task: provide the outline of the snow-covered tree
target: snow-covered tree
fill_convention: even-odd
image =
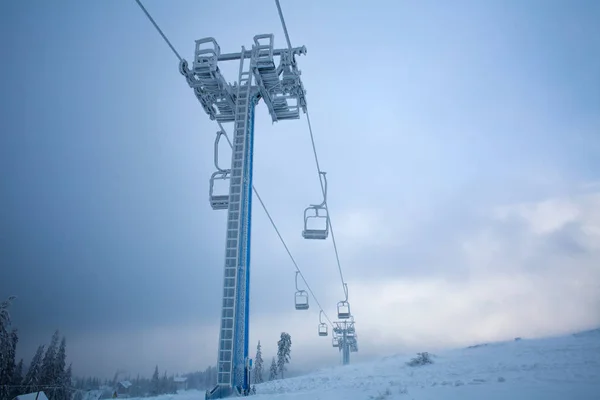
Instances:
[[[45,345],[40,345],[37,350],[32,360],[27,373],[23,382],[26,387],[26,393],[37,392],[41,386],[42,368],[42,359],[44,352]]]
[[[56,367],[56,360],[57,350],[59,338],[59,332],[60,331],[56,330],[53,335],[50,344],[47,349],[44,357],[42,363],[42,374],[41,381],[42,385],[46,385],[51,386],[55,385],[58,379]]]
[[[54,368],[55,370],[54,374],[58,377],[63,377],[60,375],[64,374],[66,365],[66,339],[63,335],[55,360],[55,364]]]
[[[61,388],[51,392],[50,400],[68,400],[67,396],[68,394],[68,387],[70,386],[70,382],[67,382],[65,376],[66,372],[65,368],[66,362],[66,340],[64,336],[63,337],[59,347],[54,360],[54,380],[53,385]]]
[[[270,368],[270,372],[269,379],[271,381],[276,379],[278,374],[278,369],[277,364],[275,360],[275,356],[274,358],[273,356],[272,361]]]
[[[0,400],[7,400],[10,398],[11,390],[10,385],[12,385],[13,375],[16,368],[15,360],[16,350],[18,339],[17,331],[14,328],[7,337],[2,340],[2,346],[1,350],[3,362],[4,365],[0,369]]]
[[[72,373],[72,366],[70,363],[67,368],[61,375],[61,380],[60,385],[61,387],[60,392],[60,396],[58,400],[70,400],[72,393],[71,385]]]
[[[216,367],[211,367],[209,366],[206,371],[207,383],[207,387],[212,389],[217,383],[217,371]]]
[[[169,393],[170,387],[169,380],[167,376],[167,372],[166,369],[160,381],[160,387],[159,394],[164,394]]]
[[[160,385],[158,366],[156,366],[150,383],[151,389],[151,394],[156,397],[159,393]]]
[[[50,400],[70,400],[71,377],[65,375],[71,371],[65,370],[66,356],[66,342],[64,338],[58,348],[59,334],[58,330],[54,332],[51,342],[47,348],[43,345],[39,346],[32,360],[27,373],[23,379],[23,359],[16,365],[15,358],[18,336],[16,329],[9,332],[10,324],[10,316],[8,309],[14,296],[0,303],[0,400],[9,400],[21,394],[43,390],[46,386],[59,387],[58,389],[47,390]]]
[[[285,364],[289,363],[291,355],[290,356],[292,343],[291,341],[291,337],[288,333],[282,332],[280,338],[278,342],[277,363],[277,367],[280,374],[283,379],[284,375],[284,371],[286,370]]]
[[[10,314],[8,309],[15,298],[16,297],[12,296],[0,304],[0,400],[9,399],[10,393],[10,386],[12,382],[12,377],[15,366],[15,355],[18,338],[16,330],[10,331],[11,319]]]
[[[11,318],[8,309],[12,303],[13,300],[16,299],[16,296],[11,296],[6,300],[2,301],[0,304],[0,335],[8,335],[8,331],[11,324]]]
[[[256,357],[255,355],[254,366],[254,382],[255,384],[264,382],[263,381],[263,363],[261,347],[260,341],[259,341],[257,346]]]
[[[13,372],[12,379],[12,384],[13,388],[11,392],[10,398],[12,399],[20,394],[25,393],[21,386],[23,382],[23,359],[21,359],[17,365]]]

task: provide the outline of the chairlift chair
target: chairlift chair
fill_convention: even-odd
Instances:
[[[296,310],[308,310],[309,308],[308,294],[305,290],[301,290],[296,292],[295,297],[295,306]]]
[[[319,336],[328,336],[328,328],[326,324],[322,321],[323,310],[320,310],[319,317],[319,323],[318,330]]]
[[[217,68],[217,62],[220,55],[220,47],[217,43],[215,39],[211,37],[196,40],[195,53],[193,68],[195,71],[201,69],[203,65],[208,65],[211,71],[215,71]],[[208,47],[203,45],[208,44]]]
[[[307,291],[298,289],[298,277],[299,271],[296,271],[295,282],[296,289],[295,298],[295,306],[296,310],[308,310],[309,308],[309,302],[308,295]]]
[[[335,347],[339,347],[339,338],[335,337],[333,337],[332,340],[332,346]]]
[[[209,196],[210,204],[213,210],[217,210],[228,209],[229,201],[229,193],[225,194],[214,194],[214,185],[215,181],[220,180],[227,180],[230,178],[229,173],[229,169],[224,171],[217,171],[212,174],[210,180]]]
[[[303,238],[308,239],[312,239],[323,240],[327,239],[329,231],[329,218],[328,214],[327,209],[318,205],[312,205],[305,209],[304,214],[304,229],[302,233]],[[309,228],[310,222],[313,221],[323,221],[325,227],[322,229]],[[321,209],[322,213],[318,214]]]
[[[350,316],[350,321],[348,322],[348,326],[347,330],[348,334],[354,336],[356,331],[355,330],[355,320],[353,315]]]
[[[303,238],[308,239],[324,240],[328,237],[329,229],[329,215],[327,209],[327,185],[326,172],[319,172],[321,181],[321,175],[324,182],[324,188],[323,186],[324,197],[322,203],[317,205],[313,204],[306,208],[304,212],[304,229],[302,233]],[[325,223],[324,228],[320,229],[309,228],[309,222],[315,222],[317,221],[321,221]],[[319,214],[320,210],[322,214]]]
[[[346,301],[340,301],[337,306],[338,310],[338,318],[341,319],[349,319],[351,315],[350,312],[350,307],[348,302]]]
[[[219,180],[224,181],[230,179],[231,170],[219,167],[219,143],[221,136],[226,134],[222,131],[218,131],[214,143],[214,164],[217,171],[212,174],[210,180],[209,195],[209,199],[212,209],[217,210],[228,209],[229,201],[229,193],[225,194],[215,194],[214,189],[215,181]],[[203,43],[212,41],[218,50],[218,46],[211,37],[204,41],[199,41],[196,43]]]
[[[328,329],[326,324],[324,323],[320,323],[318,329],[319,336],[328,336]]]
[[[340,319],[347,319],[351,318],[350,305],[349,307],[348,296],[348,288],[346,283],[343,283],[345,296],[345,299],[337,303],[338,317]]]

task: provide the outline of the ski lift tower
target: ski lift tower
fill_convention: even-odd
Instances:
[[[353,316],[350,320],[336,321],[334,322],[333,335],[334,333],[333,346],[338,347],[340,352],[342,353],[342,364],[347,366],[350,362],[350,353],[358,351],[357,337],[356,333]]]
[[[210,37],[196,40],[194,61],[191,70],[185,60],[180,61],[179,69],[210,119],[222,123],[233,122],[233,135],[231,167],[225,170],[218,166],[218,146],[215,144],[215,162],[217,170],[211,177],[209,196],[211,207],[216,210],[227,209],[227,222],[221,321],[220,326],[217,367],[217,387],[205,393],[207,399],[220,398],[236,395],[245,395],[249,393],[248,369],[250,364],[248,356],[249,322],[250,256],[254,122],[255,106],[261,98],[267,106],[273,122],[299,118],[300,109],[306,112],[305,93],[295,59],[296,55],[306,54],[306,47],[274,49],[274,34],[256,35],[251,49],[241,48],[241,52],[222,54],[216,40]],[[239,73],[237,82],[229,84],[220,73],[219,62],[239,60]],[[229,194],[214,194],[214,182],[218,179],[229,180]],[[223,133],[218,131],[216,144]],[[274,62],[278,56],[278,65]]]

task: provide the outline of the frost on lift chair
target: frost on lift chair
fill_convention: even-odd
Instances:
[[[338,312],[338,318],[341,319],[347,319],[351,317],[350,308],[348,300],[348,290],[347,285],[348,284],[344,283],[345,295],[345,300],[340,301],[337,306]]]
[[[320,323],[319,326],[319,336],[328,336],[328,329],[326,324],[322,323]]]
[[[340,301],[337,306],[338,308],[338,318],[341,319],[346,319],[350,318],[350,307],[348,302],[346,301]]]
[[[229,194],[214,194],[214,182],[217,180],[229,180],[229,171],[215,171],[211,176],[210,180],[210,184],[209,197],[211,206],[213,210],[217,210],[228,209],[229,201]]]
[[[328,329],[327,325],[323,322],[322,321],[321,317],[322,317],[323,312],[321,309],[319,316],[319,323],[318,330],[319,336],[328,336]]]
[[[228,209],[229,201],[229,193],[225,194],[214,194],[214,187],[215,181],[222,180],[228,180],[230,177],[230,170],[220,168],[218,164],[218,146],[220,138],[225,132],[219,131],[215,140],[214,151],[214,163],[217,171],[212,174],[210,180],[209,195],[209,199],[212,209],[217,210]]]
[[[323,240],[328,237],[329,229],[329,218],[326,201],[327,201],[327,185],[326,172],[319,172],[323,176],[324,184],[324,198],[322,203],[317,205],[311,205],[304,210],[304,229],[301,235],[306,239],[316,239]],[[324,229],[319,229],[309,228],[309,222],[313,222],[317,221],[321,221],[325,223]],[[320,210],[322,214],[319,214]]]
[[[354,316],[351,316],[350,320],[350,324],[347,329],[347,335],[350,337],[355,337],[355,333],[356,333],[354,325]]]
[[[299,272],[297,271],[296,270],[295,284],[296,282],[295,304],[296,311],[297,310],[307,310],[309,309],[309,305],[308,294],[305,290],[299,290],[298,287],[298,276]]]
[[[337,337],[333,337],[332,340],[332,346],[335,347],[339,347],[339,338]]]

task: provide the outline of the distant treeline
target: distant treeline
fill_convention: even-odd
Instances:
[[[11,318],[8,309],[15,297],[11,297],[0,304],[0,400],[9,400],[19,395],[39,391],[44,391],[50,400],[70,400],[73,393],[71,385],[71,365],[66,366],[66,340],[64,336],[59,343],[59,331],[54,332],[49,346],[40,345],[26,371],[22,359],[16,364],[16,350],[18,342],[18,331],[11,328]]]
[[[157,365],[151,378],[139,377],[124,377],[118,372],[110,379],[102,380],[96,377],[78,377],[72,378],[71,365],[66,366],[66,340],[64,336],[60,339],[58,330],[53,334],[49,346],[40,345],[26,371],[22,359],[17,363],[15,359],[18,340],[17,329],[11,329],[11,320],[8,309],[15,297],[11,297],[0,304],[0,400],[11,400],[21,394],[44,391],[50,400],[92,400],[88,395],[94,394],[94,400],[115,397],[147,397],[177,393],[179,383],[186,389],[208,390],[214,388],[217,382],[217,367],[209,366],[206,370],[183,374],[177,377],[164,371],[161,376]],[[282,377],[290,360],[291,336],[283,331],[277,345],[277,360],[273,357],[269,372],[269,381]],[[263,376],[264,369],[260,342],[259,340],[251,381],[256,384],[264,381]],[[187,378],[185,383],[176,382],[182,380],[177,378]],[[97,393],[87,393],[91,391],[97,391]]]

